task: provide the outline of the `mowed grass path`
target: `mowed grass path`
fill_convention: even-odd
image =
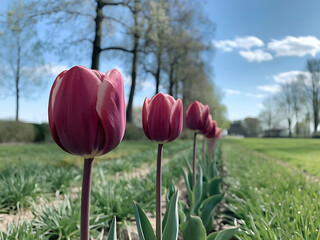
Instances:
[[[4,144],[0,145],[0,170],[6,166],[24,166],[25,164],[36,163],[44,163],[55,166],[77,166],[79,167],[83,165],[83,158],[69,154],[60,149],[55,143],[41,143],[37,144],[9,144],[11,145]],[[145,151],[153,149],[156,149],[156,143],[149,141],[122,141],[119,146],[112,151],[100,157],[96,157],[95,163],[102,161],[126,157],[130,155],[136,155]]]
[[[247,138],[243,139],[228,139],[225,141],[232,143],[238,143],[242,146],[249,149],[254,150],[275,158],[280,159],[293,165],[312,174],[320,176],[320,139],[299,139],[277,138]]]

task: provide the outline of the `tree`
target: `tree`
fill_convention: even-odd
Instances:
[[[1,69],[6,79],[7,91],[13,90],[16,100],[15,121],[19,120],[20,97],[28,97],[34,93],[34,87],[38,87],[43,85],[43,75],[40,68],[44,71],[46,70],[42,60],[41,42],[38,36],[36,22],[29,17],[34,6],[31,3],[21,0],[19,1],[12,1],[9,6],[1,25],[1,31],[3,35],[0,41],[2,46],[1,51]]]
[[[270,130],[275,127],[274,126],[277,120],[277,113],[275,108],[275,104],[276,105],[274,96],[268,96],[270,97],[266,97],[262,102],[262,106],[263,108],[261,112],[260,113],[259,118],[262,124],[263,123],[265,125],[267,130]]]
[[[310,79],[309,80],[305,77],[304,76],[305,81],[304,81],[308,96],[310,96],[311,103],[312,107],[313,115],[314,134],[316,134],[319,123],[320,100],[320,59],[311,59],[307,61],[307,69],[310,75]]]
[[[292,136],[292,123],[294,115],[294,100],[293,93],[294,89],[293,88],[293,84],[289,82],[285,83],[284,82],[281,86],[281,92],[278,93],[277,98],[276,98],[279,104],[279,109],[285,117],[288,123],[288,127],[289,135],[290,139]]]

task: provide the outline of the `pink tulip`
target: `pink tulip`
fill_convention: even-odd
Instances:
[[[142,112],[143,128],[146,136],[149,140],[155,141],[159,143],[164,143],[172,141],[177,138],[180,134],[182,130],[183,124],[183,110],[182,103],[181,99],[176,100],[171,96],[167,94],[159,93],[150,99],[146,98],[145,99]]]
[[[193,101],[189,106],[186,113],[186,124],[188,128],[197,132],[204,132],[208,124],[209,111],[209,107],[208,105],[204,105],[197,101]]]
[[[211,138],[215,137],[216,132],[217,128],[217,123],[216,121],[209,118],[209,122],[205,131],[203,132],[204,136],[208,137],[206,138]]]
[[[109,71],[105,74],[82,66],[75,66],[69,70],[61,72],[55,80],[50,93],[48,112],[49,112],[49,123],[51,132],[54,140],[62,149],[72,154],[84,156],[86,158],[102,155],[114,149],[121,141],[124,135],[126,118],[125,113],[125,104],[123,82],[120,72],[115,69]]]

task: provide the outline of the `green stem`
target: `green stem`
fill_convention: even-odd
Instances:
[[[192,177],[193,182],[192,182],[194,187],[196,180],[196,145],[197,139],[197,135],[196,131],[194,135],[194,139],[193,154],[193,179]]]
[[[81,240],[89,240],[89,227],[90,207],[90,199],[91,183],[92,167],[92,163],[94,159],[95,158],[86,158],[84,159],[83,178],[82,186],[81,207],[81,225],[80,223]]]
[[[157,165],[156,184],[156,234],[157,240],[162,240],[162,223],[161,219],[162,215],[161,198],[161,177],[162,173],[161,169],[162,153],[163,144],[159,144],[158,146]]]

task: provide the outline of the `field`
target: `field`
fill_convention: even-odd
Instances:
[[[228,140],[230,141],[238,143],[245,147],[262,153],[274,158],[279,159],[308,172],[309,173],[320,176],[320,139],[291,139],[285,138],[281,139],[277,138],[272,139],[266,138],[246,138],[244,139]]]
[[[320,168],[317,164],[320,159],[319,148],[320,140],[298,139],[224,139],[222,143],[222,151],[216,152],[216,156],[221,153],[222,161],[225,198],[216,213],[215,229],[225,225],[238,225],[241,231],[235,235],[237,239],[255,239],[259,240],[272,239],[320,239],[318,232],[320,228],[320,187],[319,182]],[[54,144],[24,144],[20,145],[0,145],[0,239],[79,239],[80,197],[82,166],[82,159],[65,153]],[[91,201],[91,215],[90,219],[91,235],[96,239],[102,239],[110,225],[113,216],[117,215],[119,239],[137,239],[131,201],[136,200],[147,212],[153,223],[155,204],[155,178],[156,144],[145,141],[123,141],[116,150],[96,159],[93,168],[93,181]],[[178,140],[164,146],[163,181],[163,197],[173,181],[181,187],[182,173],[181,168],[192,155],[192,140]],[[198,141],[198,158],[201,158],[201,141]]]
[[[320,146],[320,142],[316,140],[267,139],[245,139],[241,140],[225,140],[223,149],[225,166],[228,176],[226,180],[228,187],[227,207],[230,212],[228,217],[231,222],[236,218],[241,226],[242,233],[238,235],[238,239],[255,239],[259,240],[270,239],[290,239],[294,240],[299,239],[320,239],[319,231],[320,225],[320,220],[319,216],[320,212],[320,190],[318,177],[312,177],[307,173],[300,169],[310,169],[311,162],[318,169],[320,168],[316,164],[316,160],[320,161],[320,156],[316,145]],[[317,171],[311,171],[314,173],[320,173]],[[280,160],[280,156],[285,158]]]
[[[79,235],[80,205],[80,192],[82,168],[82,159],[70,155],[65,153],[53,144],[32,144],[28,145],[1,145],[0,170],[0,231],[8,231],[10,238],[0,234],[0,239],[21,239],[25,239],[28,233],[32,230],[33,239],[38,239],[40,235],[46,235],[45,239],[77,239]],[[93,167],[93,181],[91,203],[91,233],[95,238],[102,237],[104,229],[108,227],[115,214],[119,223],[120,233],[119,239],[126,239],[125,235],[133,230],[129,228],[134,222],[132,204],[133,200],[137,201],[146,211],[153,215],[155,207],[155,180],[156,144],[145,141],[123,141],[117,149],[102,157],[97,158]],[[181,163],[184,163],[186,156],[192,156],[191,141],[176,141],[164,147],[163,180],[163,187],[170,187],[172,180],[177,182],[182,178]],[[18,220],[28,220],[18,224],[10,224]]]

